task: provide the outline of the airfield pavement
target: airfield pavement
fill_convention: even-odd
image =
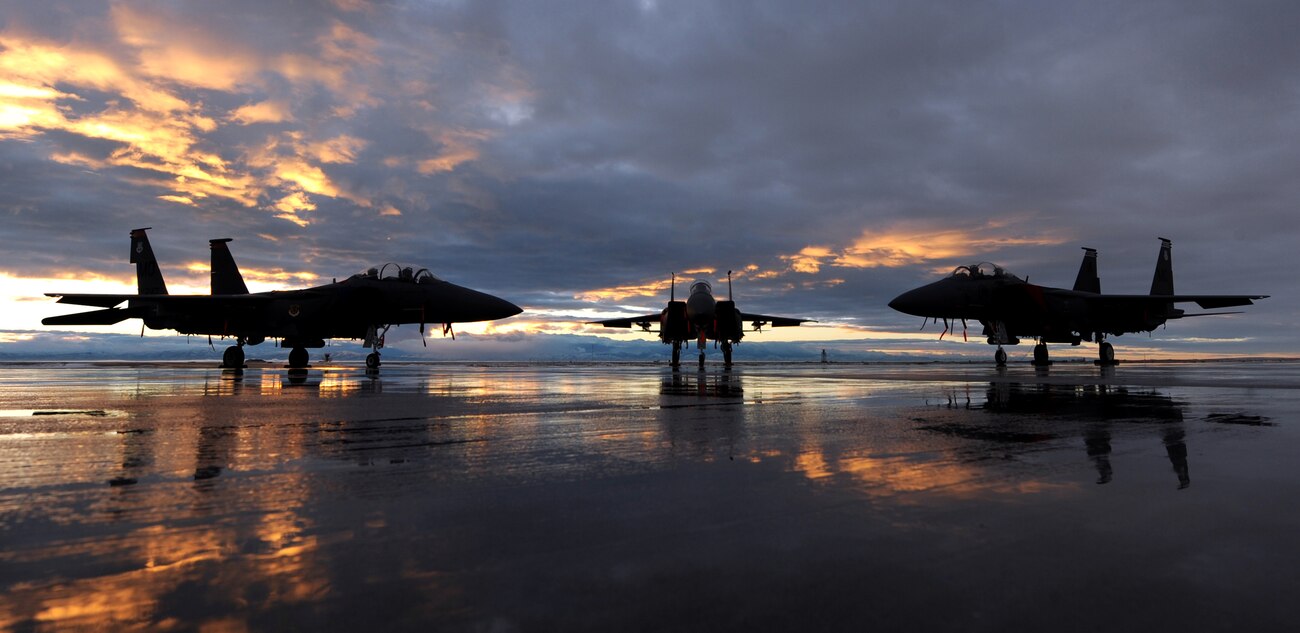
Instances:
[[[1300,567],[1300,363],[1208,363],[1031,366],[751,364],[674,373],[663,365],[387,364],[373,377],[358,365],[319,365],[298,376],[279,366],[252,366],[239,375],[192,363],[11,363],[0,365],[0,629],[573,631],[657,630],[1268,631],[1295,630]]]

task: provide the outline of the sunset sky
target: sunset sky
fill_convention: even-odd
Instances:
[[[1069,287],[1085,246],[1098,249],[1103,291],[1146,293],[1161,237],[1172,238],[1178,292],[1272,294],[1239,316],[1174,321],[1166,330],[1114,339],[1118,356],[1300,355],[1297,245],[1300,235],[1300,5],[1293,2],[808,2],[620,0],[597,1],[0,1],[0,353],[139,334],[139,320],[71,333],[39,325],[42,317],[76,311],[42,296],[44,292],[135,292],[127,233],[146,226],[172,293],[208,291],[208,238],[227,237],[252,291],[313,286],[387,260],[419,264],[450,281],[495,294],[526,308],[524,314],[495,324],[463,327],[463,340],[430,342],[429,358],[492,348],[493,357],[540,358],[607,336],[611,345],[648,345],[652,337],[582,325],[585,320],[658,311],[667,298],[669,273],[716,282],[733,271],[741,310],[818,319],[819,324],[748,336],[737,358],[762,350],[749,341],[798,342],[839,351],[992,356],[975,326],[966,345],[885,306],[896,295],[965,263],[995,261],[1035,283]],[[423,351],[413,327],[397,343]]]

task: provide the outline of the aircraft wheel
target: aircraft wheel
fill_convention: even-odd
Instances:
[[[227,368],[243,368],[245,357],[241,347],[237,346],[230,346],[225,351],[223,355],[223,360],[222,367]]]
[[[288,363],[290,368],[306,368],[308,365],[309,356],[306,349],[299,347],[294,347],[289,354]]]
[[[1034,359],[1033,364],[1040,366],[1044,366],[1050,364],[1050,358],[1047,346],[1042,343],[1036,344],[1033,351]]]
[[[377,352],[372,352],[366,356],[365,362],[368,369],[377,369],[380,365],[380,356]]]
[[[722,345],[722,349],[724,357],[724,367],[732,367],[732,353],[733,349],[731,343],[725,343]]]
[[[700,371],[704,371],[705,367],[705,355],[702,351],[699,355],[699,360],[698,365]]]
[[[680,357],[681,347],[679,342],[674,342],[672,345],[672,361],[671,363],[672,367],[676,368],[680,366]]]
[[[1115,363],[1115,355],[1113,347],[1109,342],[1101,342],[1098,349],[1100,362],[1106,365],[1110,365]]]
[[[995,364],[1000,367],[1004,367],[1007,363],[1007,353],[1000,346],[995,353]]]

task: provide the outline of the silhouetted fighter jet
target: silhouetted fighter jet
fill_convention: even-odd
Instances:
[[[373,350],[366,358],[367,367],[378,368],[385,334],[392,325],[418,322],[423,336],[425,323],[443,324],[443,334],[452,333],[452,323],[495,320],[521,313],[521,308],[500,298],[442,281],[427,270],[391,264],[369,269],[338,282],[308,289],[249,293],[227,245],[230,239],[209,240],[212,256],[211,295],[169,295],[144,229],[132,230],[130,262],[137,265],[138,294],[47,294],[63,303],[98,307],[103,309],[42,319],[45,325],[110,325],[132,318],[141,318],[150,329],[172,329],[185,334],[233,337],[237,342],[223,354],[223,367],[238,368],[244,365],[243,345],[257,345],[269,338],[279,338],[281,347],[290,347],[289,367],[299,368],[308,366],[307,348],[321,348],[329,338],[361,339]],[[126,301],[127,308],[116,307]]]
[[[984,263],[958,267],[946,278],[903,293],[888,304],[896,310],[928,319],[944,319],[947,334],[949,322],[973,320],[982,324],[988,344],[999,346],[994,358],[998,365],[1005,365],[1007,356],[1001,345],[1017,345],[1021,336],[1035,338],[1034,363],[1042,366],[1050,363],[1046,343],[1067,343],[1078,346],[1081,341],[1098,342],[1099,365],[1115,364],[1113,347],[1104,337],[1133,332],[1148,332],[1172,319],[1236,313],[1232,312],[1188,314],[1174,307],[1174,303],[1193,302],[1205,310],[1248,305],[1268,295],[1175,295],[1174,291],[1170,240],[1162,238],[1150,295],[1101,294],[1096,262],[1097,251],[1088,247],[1072,290],[1033,285],[992,264]]]
[[[658,335],[663,343],[672,345],[672,368],[680,367],[680,355],[683,344],[695,339],[699,352],[699,368],[703,370],[705,362],[705,349],[708,339],[719,343],[724,355],[724,366],[732,366],[732,347],[744,337],[744,322],[750,322],[755,332],[766,326],[778,327],[795,326],[812,320],[742,313],[738,311],[731,297],[731,271],[728,271],[728,299],[723,301],[714,300],[711,286],[707,281],[697,280],[691,284],[688,300],[682,301],[675,300],[675,273],[672,277],[669,303],[662,313],[589,322],[609,327],[631,328],[634,324],[647,332],[652,332],[651,323],[659,323]]]

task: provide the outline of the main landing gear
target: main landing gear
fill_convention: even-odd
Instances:
[[[264,337],[257,337],[235,336],[236,344],[229,347],[223,353],[221,368],[226,369],[241,370],[245,368],[245,355],[242,347],[248,344],[257,345],[264,341]],[[211,346],[211,337],[209,337],[209,343]]]
[[[244,369],[245,354],[242,349],[244,342],[241,338],[237,345],[233,345],[224,350],[221,368],[225,369]]]
[[[1099,360],[1095,363],[1100,366],[1113,366],[1119,364],[1115,357],[1115,353],[1113,347],[1109,342],[1101,341],[1098,347]]]
[[[690,347],[683,341],[672,341],[672,351],[671,366],[675,372],[680,369],[681,361],[681,355],[683,346]],[[723,354],[724,368],[729,369],[732,367],[733,344],[727,341],[723,341],[719,344]],[[699,352],[698,355],[698,371],[705,371],[706,355],[705,347],[708,341],[701,339],[697,344]]]
[[[1004,349],[999,345],[995,353],[994,359],[997,367],[1002,368],[1006,368],[1008,356]]]
[[[1040,341],[1040,342],[1035,345],[1033,351],[1033,359],[1032,364],[1037,367],[1045,367],[1051,365],[1051,361],[1046,343]]]
[[[309,359],[309,355],[306,349],[301,347],[295,347],[291,349],[288,358],[288,366],[292,369],[304,369],[308,367]]]

